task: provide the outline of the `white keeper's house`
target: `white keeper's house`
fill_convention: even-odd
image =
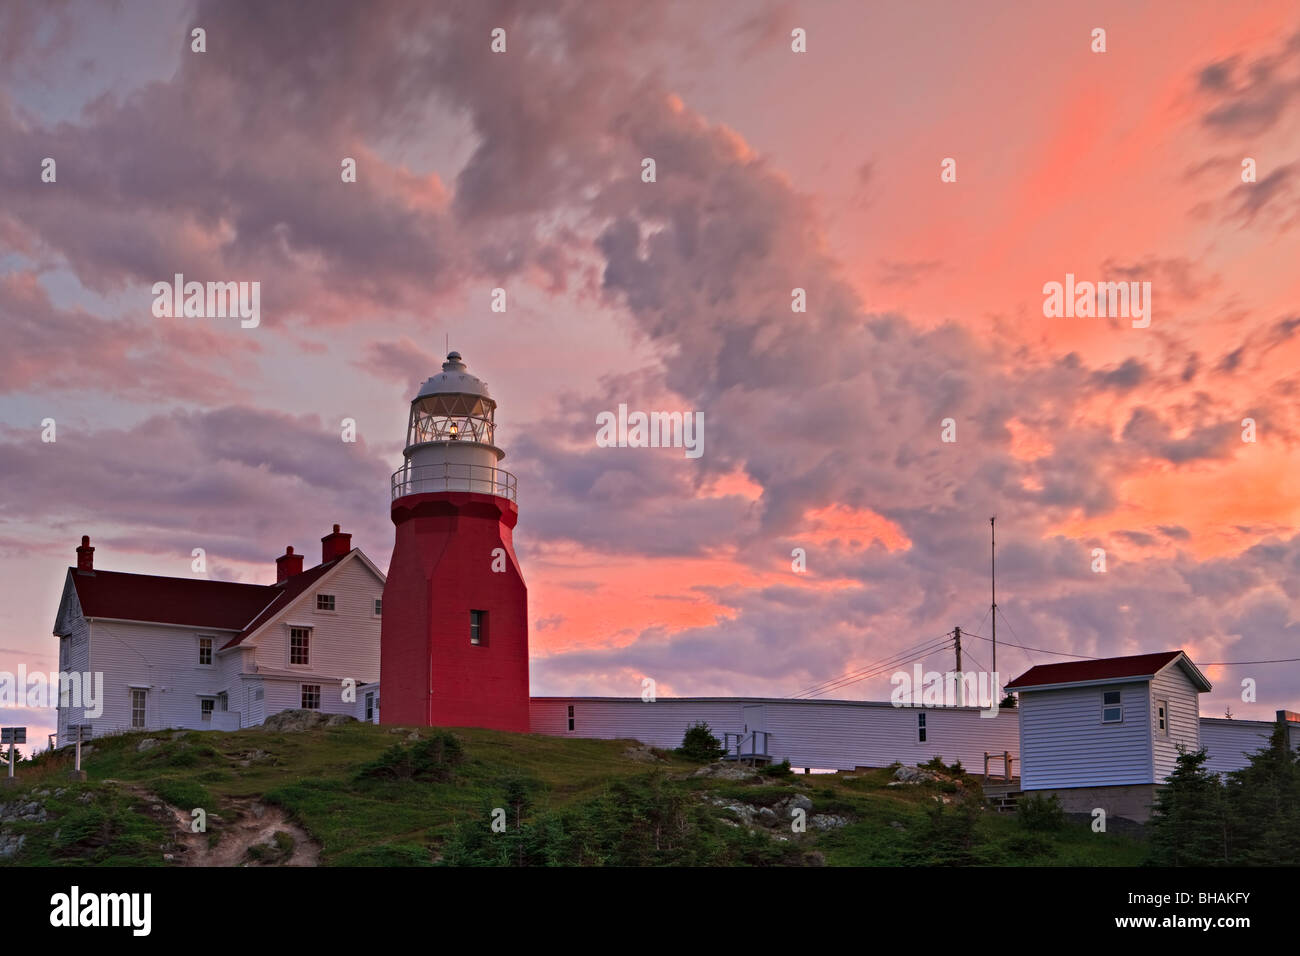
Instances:
[[[228,730],[259,724],[272,713],[301,707],[354,715],[359,704],[343,699],[344,680],[353,680],[360,700],[376,689],[380,666],[380,627],[384,576],[360,550],[351,547],[351,536],[335,527],[322,540],[321,563],[304,571],[304,556],[289,548],[276,561],[276,584],[261,585],[96,570],[88,536],[77,549],[77,566],[68,570],[53,632],[59,640],[59,671],[103,672],[103,704],[99,717],[87,717],[82,707],[58,708],[58,743],[70,742],[69,728],[84,725],[91,735],[134,729],[182,728]]]

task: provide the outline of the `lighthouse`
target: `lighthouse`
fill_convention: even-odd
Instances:
[[[383,724],[481,727],[524,732],[529,730],[527,592],[512,542],[518,515],[515,476],[498,467],[505,454],[495,443],[495,404],[484,382],[468,372],[459,352],[449,352],[440,372],[427,380],[411,402],[403,465],[391,478],[391,518],[395,526],[395,544],[383,594],[381,636],[381,720]]]

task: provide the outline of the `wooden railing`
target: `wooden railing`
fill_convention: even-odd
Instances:
[[[1005,751],[1000,754],[995,753],[991,754],[987,752],[984,753],[984,777],[986,780],[991,779],[989,770],[990,760],[996,761],[1000,759],[1003,765],[1001,779],[1009,781],[1014,778],[1014,764],[1016,757]]]

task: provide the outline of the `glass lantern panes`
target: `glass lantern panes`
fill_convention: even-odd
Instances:
[[[494,445],[494,418],[495,404],[491,399],[481,396],[462,394],[434,394],[413,402],[408,429],[407,447],[428,442],[457,441],[469,441]]]

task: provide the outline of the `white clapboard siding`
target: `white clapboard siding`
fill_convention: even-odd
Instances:
[[[748,730],[764,730],[770,734],[768,753],[777,760],[788,759],[792,766],[825,769],[886,766],[896,761],[913,766],[938,756],[948,763],[960,760],[968,771],[982,772],[984,752],[1018,754],[1018,713],[1013,709],[1000,711],[996,717],[984,718],[974,708],[926,708],[927,742],[918,742],[918,708],[898,708],[883,702],[830,701],[748,698],[664,698],[648,703],[636,698],[536,697],[531,699],[531,732],[560,736],[636,739],[648,745],[671,749],[680,746],[687,727],[701,720],[707,723],[716,737]],[[568,706],[574,707],[574,731],[568,731]]]
[[[61,668],[104,673],[103,715],[84,719],[79,708],[61,708],[58,717],[59,741],[66,744],[68,723],[91,723],[96,735],[131,729],[131,689],[147,688],[145,729],[221,729],[261,724],[272,713],[302,706],[301,684],[321,684],[321,709],[328,713],[352,713],[353,703],[342,699],[343,680],[350,678],[358,684],[378,681],[380,619],[374,615],[374,600],[382,596],[383,580],[354,552],[255,635],[229,651],[220,651],[236,634],[230,631],[84,618],[73,587],[66,588],[55,629],[61,636]],[[312,627],[310,664],[303,668],[288,665],[288,623]],[[200,699],[227,694],[227,712],[211,720],[203,720]],[[199,637],[213,638],[213,664],[199,664]],[[335,595],[335,612],[316,611],[317,592]]]
[[[382,582],[354,553],[340,567],[305,592],[274,619],[244,642],[255,645],[257,672],[290,672],[301,675],[302,683],[319,683],[333,685],[322,689],[322,695],[339,696],[341,680],[350,678],[358,684],[378,680],[380,655],[380,619],[374,615],[374,600],[382,596]],[[290,664],[290,627],[311,627],[309,663],[306,667]],[[335,597],[335,611],[317,611],[316,594],[329,594]],[[278,712],[268,703],[267,714]],[[277,691],[277,703],[283,698],[283,691]]]
[[[201,718],[201,697],[215,697],[228,687],[215,651],[234,636],[229,632],[164,625],[97,620],[93,624],[91,647],[92,668],[104,674],[104,713],[99,719],[90,720],[97,733],[131,729],[131,689],[147,688],[145,729],[181,728],[210,730],[211,724]],[[214,647],[213,665],[199,664],[199,640],[202,636],[212,638]],[[232,699],[230,707],[237,707],[238,703]]]
[[[61,633],[59,653],[59,671],[65,673],[75,672],[84,676],[89,672],[90,624],[83,616],[79,600],[73,587],[66,587],[56,623],[56,633]],[[79,707],[59,707],[56,727],[59,741],[66,741],[69,724],[85,723],[84,709]]]
[[[1268,747],[1270,737],[1275,726],[1273,722],[1217,718],[1200,718],[1200,743],[1207,751],[1206,769],[1215,773],[1225,773],[1246,767],[1249,763],[1248,755]],[[1291,744],[1293,748],[1300,746],[1300,726],[1291,723]]]
[[[1022,764],[1022,790],[1153,783],[1149,682],[1143,681],[1025,692],[1020,693],[1020,744]],[[1119,723],[1102,724],[1103,691],[1120,691],[1124,719]]]
[[[1151,727],[1155,782],[1163,782],[1175,769],[1179,744],[1192,751],[1199,750],[1200,744],[1199,694],[1196,687],[1188,677],[1185,670],[1176,662],[1157,673],[1151,682],[1150,703]],[[1162,734],[1159,730],[1156,701],[1166,700],[1168,709],[1167,732]]]

